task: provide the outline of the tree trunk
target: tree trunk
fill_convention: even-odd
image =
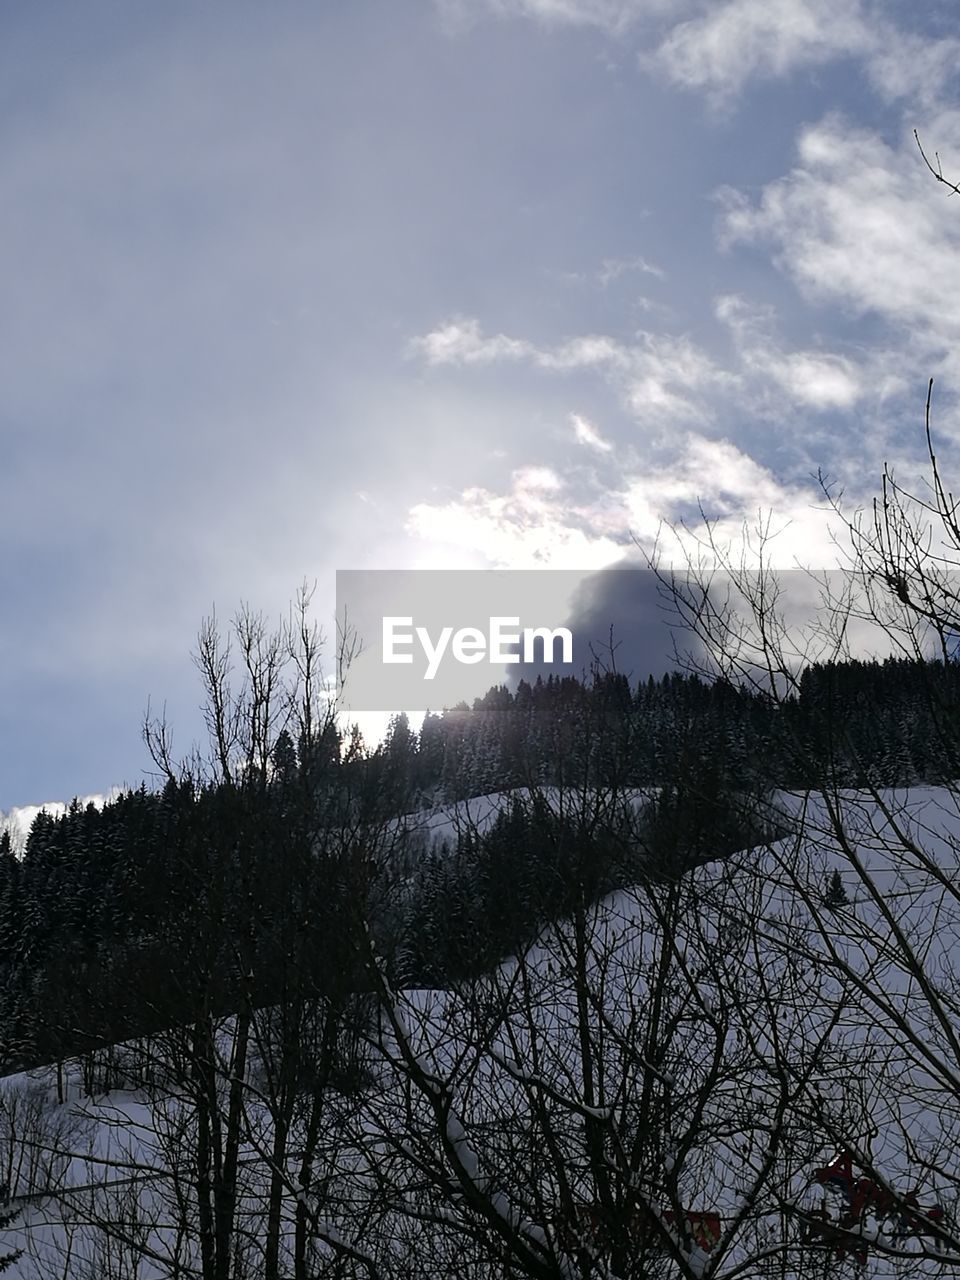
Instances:
[[[242,1011],[236,1018],[234,1049],[232,1057],[227,1121],[221,1177],[215,1191],[216,1226],[216,1267],[215,1280],[230,1280],[232,1249],[236,1210],[237,1176],[243,1107],[243,1096],[249,1038],[250,1014]]]

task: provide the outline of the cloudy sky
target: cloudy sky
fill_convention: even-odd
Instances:
[[[960,177],[960,24],[954,4],[821,0],[321,0],[168,6],[54,1],[5,7],[0,18],[0,429],[2,436],[0,672],[0,809],[141,782],[147,763],[138,728],[148,697],[166,704],[184,749],[197,731],[198,687],[189,656],[199,621],[214,606],[226,617],[242,599],[277,615],[303,578],[316,581],[320,616],[332,619],[336,567],[603,567],[654,535],[659,517],[694,518],[699,500],[734,531],[761,508],[786,525],[777,554],[827,562],[831,553],[811,476],[822,467],[855,499],[871,495],[884,458],[917,467],[926,379],[937,378],[937,428],[945,461],[960,453],[960,206],[924,171],[912,130]]]

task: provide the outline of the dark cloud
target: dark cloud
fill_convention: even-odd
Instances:
[[[582,678],[595,663],[602,669],[615,669],[634,683],[681,669],[677,659],[702,659],[703,649],[689,632],[682,628],[668,588],[653,570],[641,566],[604,569],[586,577],[576,593],[568,625],[574,634],[574,663],[522,663],[511,672],[511,686],[521,680],[534,681],[539,676],[570,675]]]

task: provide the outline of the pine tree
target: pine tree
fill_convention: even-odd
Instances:
[[[278,735],[271,752],[275,778],[280,787],[289,787],[293,785],[296,777],[298,765],[297,754],[292,737],[287,729],[282,729]]]
[[[392,804],[401,812],[409,806],[416,770],[416,758],[417,746],[416,737],[410,727],[407,714],[402,712],[391,717],[382,751],[384,770],[384,786]]]
[[[828,885],[823,897],[824,905],[831,910],[837,910],[849,905],[850,899],[844,887],[839,871],[835,869],[830,877]]]
[[[19,1214],[19,1209],[8,1210],[10,1199],[10,1190],[9,1185],[5,1184],[0,1188],[0,1230],[4,1229],[10,1225]],[[0,1272],[6,1271],[22,1257],[24,1251],[21,1247],[10,1252],[0,1255]]]
[[[435,794],[441,784],[444,758],[444,731],[441,717],[428,711],[423,720],[419,737],[419,748],[417,758],[417,780],[419,789],[429,795]]]

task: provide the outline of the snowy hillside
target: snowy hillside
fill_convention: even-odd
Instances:
[[[960,1130],[958,816],[953,794],[941,788],[865,796],[777,797],[797,823],[798,835],[697,869],[676,883],[624,890],[547,931],[526,954],[455,990],[389,992],[366,1011],[363,1086],[346,1095],[332,1082],[304,1085],[281,1143],[274,1066],[258,1050],[269,1011],[253,1019],[243,1089],[234,1089],[241,1019],[220,1020],[211,1059],[218,1081],[214,1110],[201,1108],[179,1055],[190,1046],[188,1034],[128,1047],[122,1057],[152,1084],[92,1099],[80,1097],[84,1064],[66,1064],[59,1105],[54,1068],[3,1081],[2,1152],[17,1218],[3,1233],[4,1248],[24,1248],[11,1276],[160,1276],[205,1274],[191,1202],[197,1175],[194,1144],[200,1115],[213,1122],[206,1140],[222,1142],[233,1105],[240,1115],[236,1205],[237,1274],[261,1275],[258,1242],[273,1186],[282,1261],[305,1239],[312,1274],[450,1275],[470,1240],[477,1256],[510,1258],[511,1274],[635,1274],[736,1275],[774,1265],[778,1276],[800,1274],[810,1257],[838,1254],[837,1265],[857,1266],[866,1240],[870,1275],[912,1264],[949,1274],[957,1268],[952,1234],[939,1243],[923,1210],[938,1206],[955,1221]],[[818,1184],[813,1172],[846,1150],[863,1180],[887,1192],[861,1204],[857,1223],[839,1228],[850,1205],[842,1184]],[[822,1212],[833,1226],[802,1242],[804,1212]],[[433,836],[456,830],[460,811],[433,816]],[[299,1157],[313,1125],[313,1149],[306,1189]],[[477,806],[480,822],[496,807],[490,796]],[[829,814],[843,817],[842,841]],[[902,1198],[916,1187],[915,1212]]]

